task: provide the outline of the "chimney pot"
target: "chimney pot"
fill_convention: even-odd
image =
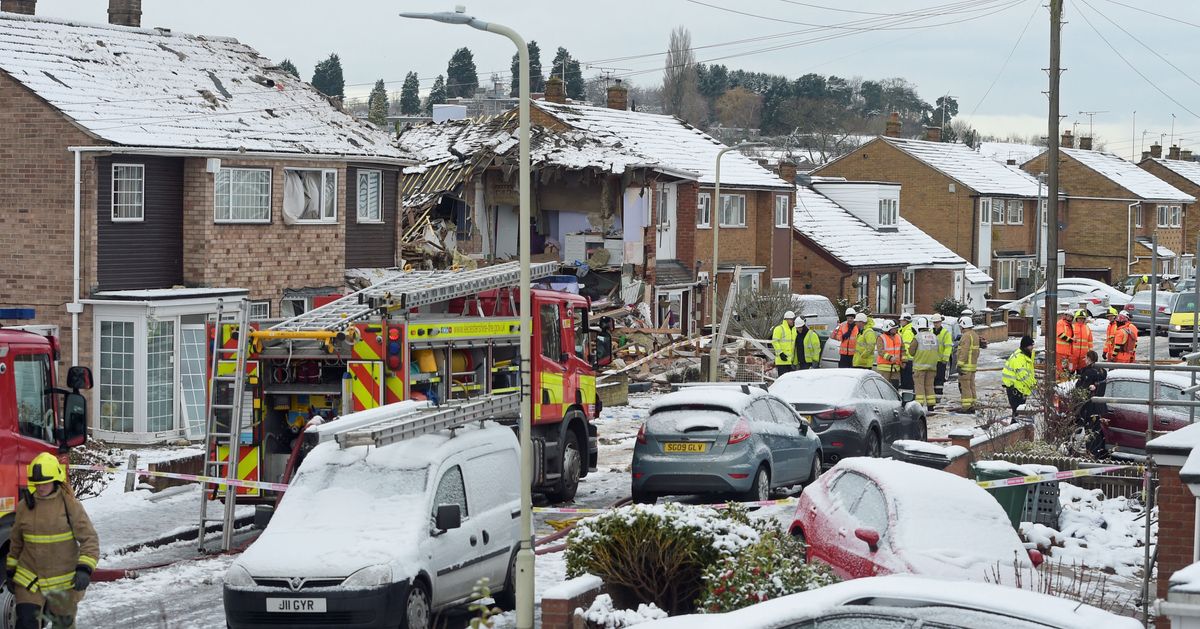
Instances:
[[[1180,147],[1177,145],[1172,145],[1169,149],[1168,158],[1174,160],[1180,160]]]
[[[1006,160],[1006,164],[1010,166],[1014,166],[1018,164],[1015,158],[1010,158]]]
[[[10,13],[30,15],[35,15],[36,0],[0,0],[0,11]]]
[[[1181,150],[1180,159],[1184,161],[1193,161],[1193,155],[1192,150]]]
[[[933,142],[941,142],[942,131],[941,127],[935,126],[926,126],[926,140]]]
[[[1150,151],[1143,151],[1142,154],[1142,158],[1140,159],[1144,160],[1148,159],[1152,156]]]
[[[1079,148],[1082,150],[1092,150],[1092,138],[1089,136],[1084,136],[1079,138]]]
[[[1158,159],[1162,157],[1162,146],[1157,143],[1151,145],[1150,152],[1152,158]]]
[[[1064,130],[1061,136],[1060,147],[1067,148],[1074,148],[1074,139],[1071,130]]]
[[[108,12],[110,24],[117,25],[135,27],[140,27],[142,11],[141,6],[141,0],[109,0],[109,7]]]
[[[796,163],[786,160],[782,160],[779,164],[778,174],[783,180],[789,184],[796,184],[798,172]]]
[[[556,76],[552,76],[546,81],[545,88],[545,100],[549,102],[564,104],[566,100],[564,85],[562,79]]]
[[[898,112],[892,112],[886,122],[885,129],[885,136],[890,137],[900,137],[901,127],[902,126]]]
[[[628,90],[623,84],[621,79],[616,79],[613,85],[607,87],[607,108],[624,111],[628,109]]]

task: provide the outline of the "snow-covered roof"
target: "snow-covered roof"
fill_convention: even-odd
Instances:
[[[981,142],[978,148],[979,154],[1002,164],[1006,164],[1008,160],[1015,160],[1016,164],[1022,164],[1041,154],[1045,147],[1026,144],[1002,142]]]
[[[965,270],[966,279],[972,283],[992,283],[988,275],[900,216],[896,230],[877,230],[832,201],[809,187],[797,186],[796,204],[794,210],[794,229],[851,268],[890,265],[939,267]]]
[[[666,167],[699,174],[700,184],[715,184],[715,163],[718,152],[727,146],[710,136],[672,116],[576,104],[561,104],[535,100],[533,105],[573,128],[596,134],[615,136],[620,139],[625,147],[646,155]],[[723,157],[721,164],[721,186],[749,188],[789,188],[790,184],[749,158],[736,151],[731,151]]]
[[[888,143],[960,183],[983,195],[1000,195],[1035,198],[1039,195],[1039,187],[1036,178],[1019,170],[1006,168],[1004,164],[988,158],[962,144],[888,137],[882,135],[881,140]]]
[[[1184,203],[1195,203],[1195,198],[1181,191],[1131,162],[1111,153],[1099,151],[1067,148],[1058,149],[1064,154],[1143,200],[1150,201],[1166,201]]]
[[[282,70],[251,47],[229,38],[185,34],[165,30],[89,24],[0,12],[0,69],[99,139],[125,146],[331,155],[382,158],[404,158],[400,150],[390,144],[387,134],[338,110],[316,89]]]
[[[1159,257],[1162,258],[1172,259],[1176,257],[1176,253],[1164,246],[1158,245],[1157,249]],[[1139,245],[1147,250],[1153,252],[1155,249],[1153,241],[1147,238],[1137,238],[1136,240]]]
[[[1187,160],[1156,158],[1151,158],[1152,161],[1182,177],[1193,184],[1200,185],[1200,162]]]
[[[1173,573],[1169,581],[1171,592],[1200,593],[1200,562],[1190,565]]]

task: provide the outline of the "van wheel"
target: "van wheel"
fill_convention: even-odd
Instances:
[[[405,607],[405,622],[402,629],[430,629],[432,613],[428,588],[423,581],[416,579],[409,589]]]
[[[561,468],[562,472],[560,477],[551,490],[547,492],[547,496],[553,503],[564,503],[572,501],[576,496],[582,472],[583,459],[577,437],[574,432],[568,430],[565,436],[564,446],[562,450]]]
[[[515,589],[516,569],[516,559],[517,555],[515,551],[511,557],[508,569],[503,586],[502,591],[493,593],[492,597],[497,607],[504,611],[511,611],[515,610],[516,600]]]

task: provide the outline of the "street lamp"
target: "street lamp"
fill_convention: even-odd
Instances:
[[[721,149],[717,154],[715,166],[715,183],[714,187],[715,211],[711,217],[713,249],[710,280],[711,288],[711,317],[710,322],[713,334],[711,342],[709,371],[708,378],[710,382],[717,382],[718,367],[720,351],[717,341],[717,308],[718,294],[717,290],[718,264],[719,255],[718,250],[720,215],[723,206],[720,194],[720,170],[722,157],[730,151],[753,147],[766,146],[764,142],[744,142],[737,145]],[[735,276],[731,281],[739,281]]]
[[[523,231],[519,240],[520,276],[519,299],[520,345],[522,389],[519,434],[521,457],[521,491],[520,544],[516,562],[517,629],[532,629],[534,598],[534,556],[532,542],[532,501],[531,496],[532,474],[532,450],[531,437],[532,423],[530,366],[531,346],[531,290],[530,209],[530,141],[529,62],[527,45],[521,36],[510,28],[481,20],[465,14],[465,7],[458,5],[454,12],[426,13],[401,12],[400,17],[431,20],[451,24],[463,24],[509,38],[517,48],[519,61],[519,226]]]

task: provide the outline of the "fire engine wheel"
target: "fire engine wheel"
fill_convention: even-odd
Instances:
[[[564,442],[561,452],[561,475],[549,492],[547,497],[553,502],[560,503],[569,502],[573,500],[577,492],[582,472],[583,458],[580,445],[574,432],[568,430],[564,437]]]

